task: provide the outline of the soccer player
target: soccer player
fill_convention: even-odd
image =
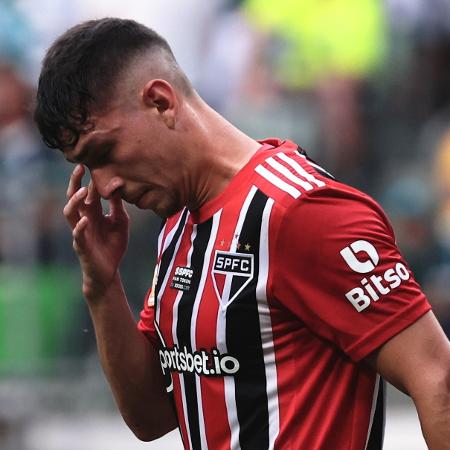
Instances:
[[[106,19],[85,22],[67,31],[48,50],[40,77],[35,118],[46,144],[61,149],[66,159],[76,165],[69,183],[64,213],[72,229],[74,248],[80,261],[83,276],[82,287],[94,324],[101,362],[119,408],[128,425],[141,440],[154,440],[178,426],[186,449],[249,449],[362,450],[382,448],[385,379],[414,399],[429,449],[450,449],[450,346],[404,259],[399,254],[390,224],[376,202],[364,194],[335,180],[291,141],[274,139],[257,142],[227,122],[200,98],[176,62],[166,41],[148,28],[130,20]],[[137,326],[130,311],[119,274],[119,264],[128,244],[128,217],[122,201],[152,210],[165,219],[159,237],[155,276]],[[100,198],[109,200],[110,214],[103,213]],[[92,182],[82,187],[84,171],[89,170]]]

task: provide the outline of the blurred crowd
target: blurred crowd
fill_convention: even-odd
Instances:
[[[89,18],[112,16],[133,18],[155,29],[167,38],[176,56],[201,95],[218,111],[254,138],[277,136],[294,140],[336,177],[369,193],[381,203],[392,221],[401,250],[432,303],[445,331],[450,334],[450,4],[447,0],[276,0],[181,0],[123,1],[0,0],[0,373],[8,374],[53,371],[69,359],[88,356],[94,349],[92,328],[80,294],[78,265],[72,251],[70,234],[61,213],[70,169],[57,150],[45,149],[32,122],[32,102],[43,54],[54,38],[71,25]],[[123,264],[124,281],[134,309],[138,313],[153,270],[154,238],[160,222],[154,215],[129,208],[132,219],[132,235],[129,251]]]

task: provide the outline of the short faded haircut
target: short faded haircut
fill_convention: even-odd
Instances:
[[[91,130],[93,125],[90,121],[90,116],[94,108],[104,107],[119,78],[134,59],[151,51],[159,51],[170,65],[171,73],[175,74],[175,84],[186,95],[192,94],[193,88],[183,71],[179,68],[172,51],[166,40],[153,30],[132,20],[112,18],[105,18],[97,20],[91,20],[72,27],[54,42],[44,58],[37,91],[34,118],[43,139],[48,147],[62,149],[75,146],[81,134]]]

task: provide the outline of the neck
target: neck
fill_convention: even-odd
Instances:
[[[195,116],[194,126],[197,131],[192,135],[196,138],[192,140],[193,150],[191,154],[195,155],[195,170],[190,171],[188,184],[186,192],[190,193],[187,204],[190,210],[195,210],[221,193],[227,186],[233,177],[244,167],[259,148],[260,144],[235,127],[201,100],[199,100],[200,104],[196,106],[193,112]]]

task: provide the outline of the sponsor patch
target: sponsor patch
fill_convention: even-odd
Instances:
[[[345,294],[346,299],[350,302],[357,311],[361,312],[370,306],[372,302],[376,302],[406,281],[410,279],[410,274],[407,268],[403,263],[399,262],[393,266],[388,268],[382,273],[375,273],[379,263],[380,257],[376,249],[370,242],[363,240],[359,240],[352,243],[339,252],[349,267],[355,272],[361,274],[370,274],[360,280],[359,285],[354,287]]]
[[[164,348],[159,350],[160,361],[162,370],[165,375],[171,372],[188,373],[194,373],[198,375],[209,376],[222,376],[233,375],[239,371],[240,365],[238,360],[234,357],[228,354],[221,354],[217,348],[214,348],[210,351],[202,350],[193,352],[189,351],[185,345],[181,348],[175,346],[171,348]]]
[[[193,269],[186,267],[178,266],[175,270],[174,275],[171,282],[171,288],[183,291],[189,291],[191,287],[192,280],[193,274]]]
[[[248,285],[252,279],[254,274],[254,254],[239,253],[216,250],[212,271],[213,284],[220,303],[224,307],[231,303],[242,291]]]

